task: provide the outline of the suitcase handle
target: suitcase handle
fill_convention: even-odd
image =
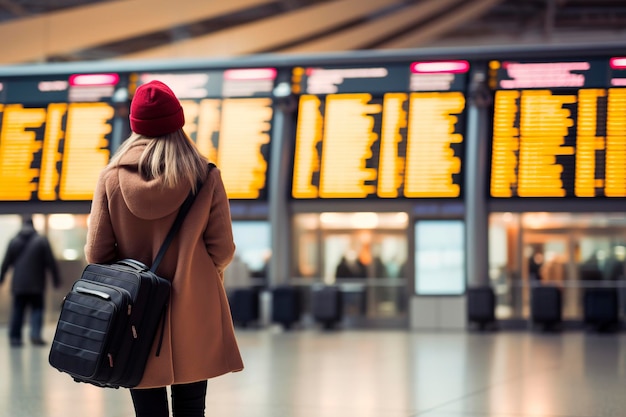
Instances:
[[[140,271],[148,271],[149,269],[146,265],[140,262],[133,259],[124,259],[116,262],[118,263],[116,264],[120,264],[134,269]]]
[[[104,292],[95,290],[88,289],[83,287],[77,286],[75,289],[76,292],[95,296],[103,299],[108,300],[111,298],[110,295]]]

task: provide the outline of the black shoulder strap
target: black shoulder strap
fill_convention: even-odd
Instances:
[[[154,273],[155,273],[176,233],[177,233],[183,221],[191,207],[195,199],[195,197],[202,185],[202,180],[198,179],[196,190],[196,195],[191,191],[183,203],[173,224],[169,231],[155,258],[150,269]],[[209,171],[216,165],[208,163]]]
[[[26,237],[26,238],[21,241],[19,246],[13,248],[14,252],[14,261],[16,261],[21,257],[29,243],[37,233],[35,231],[27,236]]]

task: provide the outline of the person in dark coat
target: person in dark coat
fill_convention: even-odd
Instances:
[[[351,250],[344,254],[337,265],[335,274],[335,278],[339,279],[346,278],[367,278],[367,268],[365,264],[359,259],[356,252]]]
[[[30,340],[35,345],[46,345],[41,335],[42,331],[44,306],[44,297],[46,286],[46,271],[51,273],[54,287],[58,288],[60,284],[59,272],[47,238],[37,233],[33,226],[31,216],[24,216],[22,227],[16,236],[10,241],[0,269],[0,285],[4,280],[5,276],[9,269],[13,269],[11,289],[13,300],[9,331],[10,342],[12,346],[22,346],[22,330],[26,308],[30,308]]]

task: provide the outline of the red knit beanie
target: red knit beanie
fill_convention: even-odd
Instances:
[[[165,84],[159,81],[154,80],[138,87],[132,100],[130,108],[130,126],[133,132],[150,137],[159,137],[175,131],[183,127],[185,122],[183,110],[179,101],[170,88]]]

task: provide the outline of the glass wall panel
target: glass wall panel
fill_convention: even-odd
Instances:
[[[395,317],[406,314],[406,264],[408,257],[408,242],[406,231],[408,224],[408,215],[404,213],[328,213],[312,214],[294,215],[294,282],[303,285],[323,284],[339,286],[343,294],[344,302],[344,314],[372,318]]]
[[[421,220],[416,223],[415,230],[416,253],[415,258],[415,292],[419,295],[460,295],[464,293],[466,284],[465,263],[465,243],[464,222],[460,220]]]
[[[233,221],[233,232],[236,249],[235,256],[225,273],[225,285],[229,287],[252,286],[257,286],[261,287],[267,285],[267,276],[268,266],[271,255],[271,233],[269,221]]]
[[[489,267],[491,283],[497,294],[497,315],[499,319],[519,318],[528,319],[530,315],[530,300],[531,288],[535,286],[554,285],[562,289],[564,319],[579,320],[583,318],[583,299],[585,288],[605,286],[618,288],[622,312],[626,307],[625,297],[626,223],[626,214],[618,213],[544,213],[534,212],[521,214],[507,213],[491,213],[489,221]]]
[[[48,231],[48,237],[51,242],[52,249],[56,259],[69,261],[84,260],[84,248],[86,241],[88,215],[56,214],[52,214],[47,217]]]

